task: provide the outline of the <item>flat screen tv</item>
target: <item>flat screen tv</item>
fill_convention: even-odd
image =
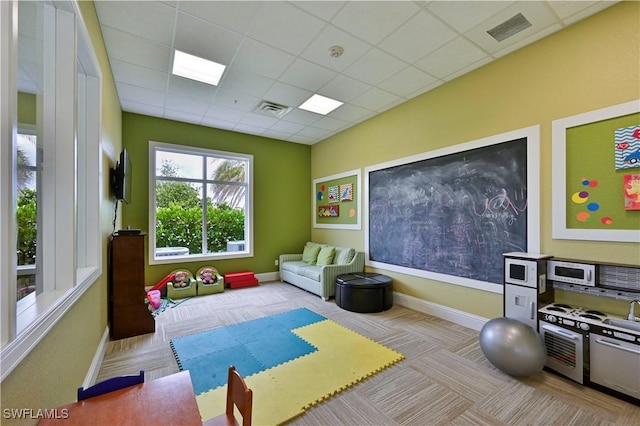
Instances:
[[[117,162],[115,168],[110,169],[111,185],[112,193],[116,200],[122,201],[125,203],[129,203],[131,199],[131,170],[132,172],[131,160],[125,148],[120,154],[119,161]]]

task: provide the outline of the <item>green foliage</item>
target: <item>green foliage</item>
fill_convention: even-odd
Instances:
[[[156,247],[189,247],[189,254],[202,253],[202,211],[199,203],[188,208],[184,208],[175,203],[170,203],[169,207],[159,207],[156,212]],[[226,241],[244,240],[244,211],[231,209],[228,205],[207,206],[207,252],[226,252]]]
[[[158,181],[156,188],[156,208],[169,208],[172,206],[177,206],[181,208],[187,209],[201,206],[200,195],[198,190],[188,183],[171,181]]]
[[[17,202],[17,223],[18,227],[17,244],[17,249],[18,265],[28,265],[35,264],[36,254],[37,221],[36,210],[36,192],[29,189],[24,189],[20,191]]]

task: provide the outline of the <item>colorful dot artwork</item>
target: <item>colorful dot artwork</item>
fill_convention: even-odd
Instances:
[[[571,197],[572,202],[579,205],[584,205],[587,211],[581,211],[576,214],[576,219],[580,222],[584,223],[591,222],[593,219],[591,212],[597,212],[600,208],[600,204],[597,202],[588,202],[591,195],[589,191],[583,190],[574,193]],[[590,188],[594,188],[598,187],[598,180],[592,180],[582,177],[581,182],[582,186]],[[611,225],[613,221],[612,217],[607,216],[601,218],[600,221],[603,225]]]

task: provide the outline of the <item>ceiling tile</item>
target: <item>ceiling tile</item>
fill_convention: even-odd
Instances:
[[[221,88],[217,89],[213,104],[219,105],[235,109],[246,112],[250,112],[257,106],[261,99],[261,98]]]
[[[171,52],[169,47],[108,27],[103,27],[102,31],[106,47],[108,50],[110,59],[116,59],[163,72],[168,72],[170,64]]]
[[[283,74],[280,79],[280,81],[299,87],[308,89],[314,91],[314,92],[331,80],[337,75],[336,72],[312,63],[303,59],[297,59]]]
[[[348,32],[370,43],[376,44],[386,37],[420,10],[419,6],[413,2],[401,1],[351,1],[346,4],[338,13],[332,21],[335,25]]]
[[[344,129],[352,124],[346,121],[329,116],[325,116],[313,123],[313,127],[319,128],[325,130],[334,131],[338,131]]]
[[[409,63],[412,63],[438,48],[454,38],[457,34],[436,18],[426,12],[421,12],[412,18],[395,32],[380,43],[380,48],[388,53]]]
[[[217,25],[208,23],[204,21],[181,12],[178,16],[178,23],[175,38],[175,48],[184,52],[204,58],[225,65],[229,65],[240,45],[242,38],[240,34],[223,28]]]
[[[214,119],[223,120],[228,122],[233,123],[240,121],[246,114],[246,112],[236,109],[226,107],[221,105],[211,104],[205,114],[204,118],[213,120]]]
[[[402,97],[406,97],[422,88],[430,85],[437,81],[436,78],[414,67],[407,67],[380,84],[379,87],[392,93]]]
[[[260,19],[253,22],[247,33],[249,37],[296,55],[300,54],[303,50],[320,31],[324,27],[325,23],[319,19],[285,2],[269,2],[269,7],[265,7],[260,11]]]
[[[169,80],[168,94],[174,94],[181,95],[200,100],[209,102],[212,101],[217,90],[217,87],[204,83],[174,75],[170,75]]]
[[[388,105],[399,100],[399,97],[383,90],[376,88],[372,88],[372,89],[355,99],[351,103],[357,106],[361,106],[366,107],[372,109],[376,111],[383,109]]]
[[[347,2],[343,1],[335,1],[337,0],[327,1],[301,0],[303,1],[291,1],[290,3],[324,20],[330,21],[343,6]]]
[[[313,93],[313,92],[280,82],[276,82],[265,94],[264,99],[287,106],[296,107],[296,108],[309,98]]]
[[[100,15],[100,21],[102,25],[106,25],[119,30],[154,41],[161,44],[170,45],[173,37],[175,16],[175,8],[159,2],[142,1],[130,2],[116,1],[118,2],[102,1],[94,2],[96,10]]]
[[[261,5],[261,1],[179,1],[178,6],[180,11],[229,29],[242,33],[246,32],[254,18],[258,15]]]
[[[415,63],[415,66],[438,78],[444,78],[449,74],[453,73],[469,65],[478,61],[487,56],[484,52],[463,37],[459,37],[443,46]]]
[[[362,120],[372,117],[376,113],[372,110],[366,109],[349,103],[343,105],[339,108],[333,111],[331,114],[332,117],[344,120],[349,122],[356,123]]]
[[[343,72],[353,78],[362,80],[372,85],[376,85],[385,80],[400,70],[408,65],[401,61],[378,49],[374,48],[369,51]]]
[[[250,71],[263,76],[274,79],[278,79],[296,58],[295,56],[249,38],[245,38],[242,43],[232,64],[235,67]]]
[[[196,115],[192,114],[188,111],[180,110],[176,110],[165,108],[164,113],[164,118],[177,121],[194,124],[201,124],[202,115]]]
[[[147,89],[122,83],[116,83],[118,95],[120,99],[145,104],[157,106],[164,106],[165,96],[164,92]]]
[[[117,75],[122,76],[119,80],[119,82],[159,91],[164,91],[167,86],[167,73],[143,67],[114,59],[111,63],[112,72]]]
[[[424,0],[338,1],[303,0],[285,1],[98,1],[95,5],[118,94],[123,110],[252,134],[259,134],[303,144],[312,144],[467,73],[616,3],[612,1],[434,1]],[[217,87],[170,75],[172,57],[175,48],[229,65]],[[43,42],[25,31],[30,21],[26,12],[20,15],[18,79],[21,88],[35,92],[38,64],[28,60]],[[533,23],[532,27],[502,42],[496,42],[485,32],[521,12]],[[346,103],[326,116],[301,110],[297,107],[315,92]],[[281,119],[253,113],[263,99],[294,108]],[[335,45],[341,46],[345,52],[337,58],[331,57],[328,50]],[[20,2],[21,11],[28,9],[29,2]]]
[[[121,106],[124,111],[146,115],[158,117],[163,117],[164,110],[164,106],[159,106],[144,104],[137,102],[124,99],[121,102]]]
[[[332,25],[327,25],[322,31],[311,43],[304,51],[301,56],[312,62],[316,63],[336,71],[342,71],[350,65],[367,51],[371,49],[371,45],[361,40]],[[344,53],[339,57],[335,58],[330,55],[330,48],[337,45],[344,49]]]
[[[273,85],[275,81],[271,79],[250,72],[235,68],[227,68],[220,84],[220,87],[230,90],[255,96],[262,97],[267,90]]]
[[[507,7],[514,1],[472,1],[435,1],[427,5],[427,9],[445,22],[458,32],[463,33],[479,24]]]
[[[329,82],[318,91],[319,94],[344,102],[348,102],[358,96],[369,90],[372,86],[368,84],[347,76],[340,74]]]
[[[204,116],[207,111],[208,107],[208,103],[200,100],[180,95],[172,94],[171,96],[167,96],[165,100],[165,108],[183,112],[188,114],[195,115],[200,117]]]

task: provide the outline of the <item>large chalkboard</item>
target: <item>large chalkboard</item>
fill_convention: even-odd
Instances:
[[[368,228],[369,260],[383,263],[499,284],[503,283],[503,253],[515,251],[527,252],[527,138],[523,138],[372,171],[368,174]]]

